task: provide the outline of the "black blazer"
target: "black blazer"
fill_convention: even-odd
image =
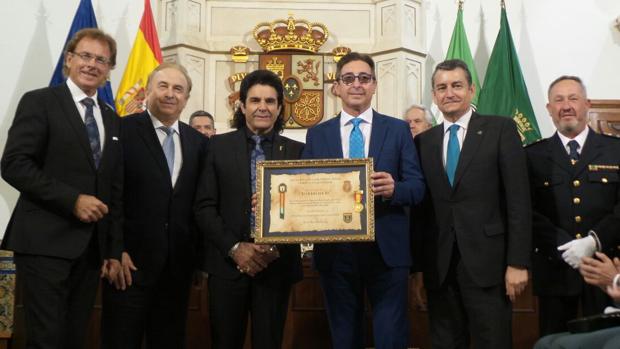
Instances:
[[[615,257],[620,236],[620,140],[615,137],[602,135],[590,130],[580,156],[580,160],[573,166],[565,149],[557,133],[551,137],[531,145],[526,148],[530,178],[532,187],[533,217],[533,273],[534,289],[537,295],[558,296],[579,295],[582,289],[582,278],[578,272],[565,263],[556,247],[574,239],[577,235],[586,236],[590,230],[595,231],[600,240],[604,253]],[[580,216],[580,222],[576,222],[576,216]]]
[[[193,269],[197,249],[196,228],[192,210],[199,173],[206,157],[208,139],[184,123],[179,122],[179,129],[183,159],[181,171],[173,189],[171,179],[165,156],[152,122],[147,112],[143,112],[122,118],[122,137],[128,141],[123,143],[124,159],[124,219],[123,230],[124,246],[146,282],[154,281],[167,263],[173,270],[186,271]]]
[[[436,288],[442,284],[448,272],[453,246],[457,244],[463,262],[475,283],[482,288],[503,283],[507,265],[529,267],[531,242],[531,207],[525,155],[515,123],[510,118],[480,115],[474,112],[469,123],[456,171],[454,189],[450,186],[443,164],[443,123],[417,136],[418,149],[428,188],[427,200],[431,200],[436,223],[419,225],[430,229],[414,233],[423,234],[423,257],[415,260],[423,263],[427,288]],[[420,218],[432,217],[432,214],[422,214]]]
[[[223,278],[233,279],[242,277],[234,262],[227,254],[235,243],[242,241],[249,241],[250,224],[249,217],[251,206],[250,170],[245,128],[232,132],[212,137],[205,170],[201,177],[196,208],[197,223],[204,238],[204,246],[206,253],[203,267],[205,271]],[[270,264],[267,268],[256,276],[266,273],[276,273],[294,282],[302,278],[300,250],[299,245],[279,245],[280,257]],[[272,148],[272,160],[299,159],[304,145],[275,133]]]
[[[122,181],[120,174],[122,170],[120,136],[120,120],[111,108],[99,98],[98,103],[101,110],[105,133],[105,138],[100,165],[96,170],[85,126],[66,84],[32,91],[25,94],[19,102],[14,120],[9,132],[1,163],[1,176],[21,193],[8,225],[1,248],[21,253],[75,259],[85,251],[93,233],[97,234],[101,257],[120,258],[121,246],[121,229],[120,225]],[[82,223],[72,214],[78,194],[88,194],[96,197],[108,206],[110,213],[96,223]]]

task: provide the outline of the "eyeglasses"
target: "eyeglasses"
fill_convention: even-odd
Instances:
[[[81,60],[87,63],[94,59],[97,64],[103,65],[107,65],[111,64],[111,60],[109,58],[102,56],[93,55],[93,54],[87,52],[83,52],[79,53],[71,52],[71,54],[78,56]]]
[[[372,74],[365,73],[361,73],[357,75],[356,75],[352,73],[348,73],[343,75],[337,80],[339,80],[346,85],[350,85],[354,83],[355,79],[358,79],[360,84],[364,85],[367,84],[371,83],[375,78]]]

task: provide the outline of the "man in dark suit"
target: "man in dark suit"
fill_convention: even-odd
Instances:
[[[411,261],[408,218],[405,212],[406,206],[414,205],[421,200],[424,192],[424,183],[410,131],[406,122],[380,114],[370,107],[377,83],[372,57],[357,53],[351,53],[341,58],[337,65],[335,91],[342,101],[343,109],[339,115],[309,130],[303,158],[338,158],[373,157],[374,172],[371,178],[371,187],[375,198],[375,223],[376,241],[371,243],[318,244],[314,248],[314,263],[319,273],[325,299],[334,348],[364,348],[364,290],[366,290],[373,310],[374,347],[379,348],[408,348],[409,333],[408,308],[408,278]]]
[[[469,348],[470,338],[475,348],[510,348],[512,344],[511,333],[511,300],[521,293],[527,284],[531,242],[531,219],[529,190],[525,155],[515,123],[510,118],[480,115],[471,109],[470,103],[475,91],[467,65],[459,60],[447,60],[437,65],[432,77],[432,84],[434,101],[444,115],[444,122],[416,137],[422,167],[426,175],[431,212],[421,214],[420,219],[434,217],[434,221],[420,226],[436,228],[414,232],[422,235],[423,246],[418,246],[422,255],[416,268],[424,271],[424,280],[427,290],[432,342],[434,348]]]
[[[614,257],[620,236],[620,140],[615,137],[597,134],[587,126],[587,116],[590,105],[583,82],[575,76],[561,76],[549,86],[547,108],[557,129],[553,136],[526,147],[533,198],[533,238],[534,246],[533,269],[534,291],[539,296],[540,312],[539,324],[541,336],[567,330],[566,322],[578,316],[578,305],[581,304],[581,314],[585,316],[601,313],[611,301],[604,292],[583,282],[577,270],[583,257],[591,257],[596,250]]]
[[[188,298],[195,264],[195,254],[197,247],[197,233],[193,215],[193,206],[197,183],[206,154],[207,138],[178,119],[190,95],[192,84],[186,69],[179,64],[165,63],[157,67],[149,76],[146,89],[147,111],[122,118],[122,137],[128,141],[123,144],[124,166],[124,208],[122,271],[117,277],[115,286],[105,284],[103,298],[102,335],[103,348],[141,348],[142,341],[145,336],[147,348],[184,348]]]
[[[197,222],[205,238],[206,257],[204,263],[204,270],[209,273],[209,310],[213,348],[228,349],[242,348],[244,344],[248,315],[250,315],[252,331],[252,347],[258,349],[281,348],[290,290],[293,283],[301,279],[302,275],[300,250],[299,245],[285,245],[271,246],[254,244],[252,239],[253,217],[251,212],[256,173],[256,160],[270,160],[299,159],[304,144],[289,139],[280,135],[283,127],[283,87],[278,75],[266,70],[257,70],[247,75],[240,84],[240,105],[234,116],[235,132],[213,136],[205,170],[201,177],[196,206]]]
[[[14,251],[18,278],[23,290],[27,348],[82,348],[95,297],[100,273],[113,279],[120,266],[120,202],[122,198],[121,168],[120,121],[112,109],[97,97],[97,88],[103,84],[115,64],[116,44],[112,37],[96,29],[85,29],[76,33],[66,47],[64,73],[68,78],[65,84],[29,92],[22,97],[9,133],[1,164],[2,177],[21,193],[8,226],[1,248]]]

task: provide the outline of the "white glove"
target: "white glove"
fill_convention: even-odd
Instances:
[[[565,262],[575,269],[579,268],[581,261],[583,257],[591,257],[596,250],[596,241],[592,235],[583,238],[575,239],[556,248],[560,251],[565,251],[561,254]]]

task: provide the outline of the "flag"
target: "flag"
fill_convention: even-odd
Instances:
[[[50,82],[49,86],[51,87],[59,85],[65,82],[66,78],[63,74],[63,68],[65,59],[64,54],[65,47],[72,37],[80,30],[86,28],[97,28],[97,22],[92,5],[91,0],[81,0],[75,15],[60,56]],[[98,95],[102,100],[113,108],[114,104],[114,100],[111,87],[110,82],[106,80],[106,84],[98,89]]]
[[[463,22],[463,4],[460,0],[457,16],[446,58],[446,60],[451,59],[459,59],[466,63],[471,74],[472,81],[476,88],[476,92],[471,103],[477,107],[480,91],[482,88],[479,81],[476,69],[469,45]]]
[[[500,28],[489,62],[484,82],[484,88],[481,93],[477,110],[482,114],[490,114],[508,116],[513,118],[517,125],[523,144],[529,144],[541,138],[539,129],[520,66],[519,60],[514,45],[506,13],[504,1],[502,1]]]
[[[148,76],[162,61],[162,56],[156,29],[150,5],[150,0],[145,0],[145,5],[143,14],[137,34],[121,81],[117,92],[116,101],[117,110],[119,115],[123,116],[134,113],[144,111],[145,88]]]

